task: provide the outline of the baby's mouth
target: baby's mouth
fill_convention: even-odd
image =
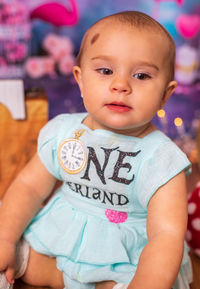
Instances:
[[[113,111],[120,112],[127,112],[131,110],[132,108],[121,102],[111,102],[113,103],[106,104],[106,107],[109,109]]]

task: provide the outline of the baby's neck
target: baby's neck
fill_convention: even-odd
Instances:
[[[130,132],[130,136],[139,137],[137,138],[142,138],[154,131],[157,130],[156,126],[151,123],[149,123],[147,124],[142,127],[136,128],[134,131],[133,129],[131,134]]]

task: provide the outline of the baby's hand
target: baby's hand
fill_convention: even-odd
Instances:
[[[14,283],[15,263],[15,258],[16,246],[14,243],[4,240],[0,239],[0,272],[5,272],[6,277],[9,283],[12,284]]]

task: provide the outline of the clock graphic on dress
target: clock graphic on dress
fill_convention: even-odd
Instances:
[[[78,138],[83,132],[80,135],[80,132],[78,133],[75,132],[75,138],[70,138],[66,140],[61,143],[58,149],[58,157],[60,165],[62,166],[64,170],[70,174],[76,174],[82,171],[86,164],[86,152],[85,148],[83,144]]]

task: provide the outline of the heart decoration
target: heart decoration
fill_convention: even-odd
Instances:
[[[126,221],[128,216],[126,212],[122,212],[108,209],[105,212],[105,214],[109,221],[113,223],[122,223]]]
[[[181,36],[182,35],[184,38],[189,39],[194,37],[199,33],[200,27],[200,16],[195,14],[192,15],[182,14],[177,18],[176,22],[176,26],[177,30]]]

